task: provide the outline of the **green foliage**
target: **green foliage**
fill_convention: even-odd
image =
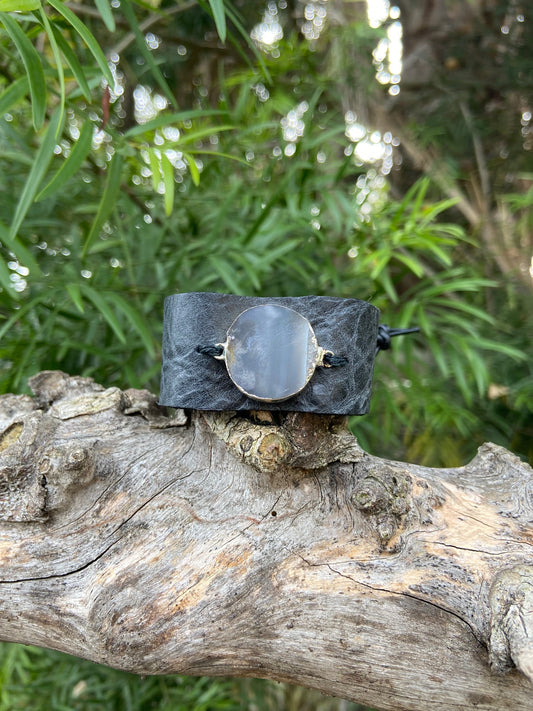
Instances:
[[[454,200],[438,200],[428,180],[417,183],[398,201],[389,198],[385,179],[349,154],[337,83],[327,72],[320,74],[316,51],[290,31],[279,47],[279,58],[269,56],[253,68],[246,65],[230,70],[222,63],[215,79],[220,100],[208,103],[205,90],[177,112],[167,67],[142,39],[143,7],[126,2],[119,12],[100,2],[101,21],[86,24],[59,0],[50,0],[46,14],[1,15],[6,30],[3,45],[19,52],[10,55],[9,70],[17,79],[0,93],[0,105],[14,120],[0,123],[1,168],[0,214],[11,224],[0,228],[0,338],[0,391],[22,389],[29,375],[48,367],[95,376],[110,385],[157,388],[162,299],[175,291],[218,290],[247,294],[331,294],[369,299],[383,311],[383,321],[395,326],[420,325],[421,335],[397,340],[391,353],[378,356],[372,414],[351,424],[368,448],[435,464],[463,461],[483,439],[487,412],[491,411],[491,435],[501,443],[514,436],[508,421],[487,397],[495,378],[492,362],[511,372],[521,363],[520,387],[514,385],[506,406],[521,409],[529,387],[524,343],[514,344],[513,333],[501,339],[493,335],[502,326],[489,294],[500,286],[475,259],[477,243],[453,217]],[[122,113],[119,97],[100,87],[101,76],[117,87],[100,45],[118,18],[130,30],[133,47],[126,59],[125,92],[150,79],[147,91],[168,97],[168,108],[140,124]],[[280,121],[297,112],[301,137],[283,135]],[[213,16],[222,39],[222,2],[204,6]],[[454,433],[446,450],[426,443],[446,436],[451,428]],[[227,4],[229,36],[234,38],[236,9]],[[527,216],[528,208],[509,197],[506,204]],[[359,28],[360,48],[369,45],[370,32]],[[33,47],[38,38],[49,49],[39,56]],[[28,125],[30,106],[34,124],[43,127],[35,133]],[[340,46],[346,48],[346,28],[340,29]],[[135,56],[141,63],[136,77],[132,65]],[[48,93],[42,90],[42,76],[47,76]]]
[[[2,663],[0,669],[0,711],[11,711],[22,709],[29,711],[142,711],[153,709],[160,711],[197,711],[235,710],[240,709],[234,683],[203,678],[165,677],[153,677],[143,678],[83,661],[73,659],[65,655],[40,649],[9,645],[2,645]]]
[[[19,645],[0,644],[0,711],[97,711],[215,711],[276,711],[281,708],[285,711],[338,711],[341,703],[344,711],[372,711],[353,703],[340,702],[318,693],[265,681],[197,678],[173,676],[141,677],[73,658],[57,652]]]
[[[77,17],[73,11],[60,0],[47,0],[50,5],[60,14],[73,29],[88,49],[109,85],[113,85],[114,81],[104,54],[99,44],[93,35],[83,22]],[[48,38],[51,43],[54,42],[49,34]],[[57,68],[59,72],[59,65]]]
[[[425,198],[429,184],[424,180],[412,188],[399,203],[387,203],[356,231],[353,250],[357,250],[353,268],[361,285],[367,280],[373,303],[382,310],[382,321],[404,327],[419,325],[421,336],[398,339],[393,345],[393,353],[379,354],[376,366],[372,413],[361,421],[353,419],[352,428],[369,447],[384,454],[394,450],[399,457],[405,457],[404,446],[410,459],[426,464],[446,466],[459,465],[472,456],[481,442],[475,433],[484,431],[491,406],[488,396],[495,375],[528,367],[527,347],[508,326],[489,310],[490,290],[499,287],[498,281],[484,278],[472,263],[456,264],[460,255],[477,248],[459,225],[439,221],[439,216],[454,205],[450,200],[426,203]],[[503,444],[510,432],[509,423],[496,416],[492,421],[491,438]],[[507,332],[507,338],[495,337],[496,331]],[[499,362],[501,367],[494,371],[489,365]],[[403,433],[401,442],[397,435],[400,427]]]
[[[213,16],[216,26],[218,34],[222,42],[225,42],[226,38],[226,21],[224,4],[224,0],[209,0],[209,4],[211,8]]]
[[[418,179],[403,195],[393,191],[377,165],[364,165],[346,135],[344,92],[356,73],[362,89],[375,80],[369,53],[382,34],[361,23],[330,28],[328,43],[308,44],[286,19],[285,36],[271,53],[260,53],[248,33],[263,7],[217,0],[171,6],[166,3],[123,0],[117,10],[106,0],[97,0],[88,15],[61,0],[0,0],[0,311],[0,392],[24,392],[28,376],[47,368],[91,376],[108,386],[158,388],[163,297],[174,292],[208,290],[257,295],[327,294],[371,300],[382,312],[382,321],[396,327],[420,326],[421,334],[395,339],[392,350],[377,357],[371,413],[350,423],[363,445],[374,453],[440,466],[463,464],[487,438],[533,459],[533,375],[529,336],[533,325],[526,290],[502,278],[492,259],[479,246],[478,235],[461,221],[453,200],[445,199],[432,182]],[[270,708],[336,708],[315,697],[313,706],[286,687],[174,678],[143,679],[34,650],[5,646],[1,658],[0,709]],[[525,241],[533,223],[531,176],[520,176],[524,189],[499,196],[501,207]],[[452,103],[437,122],[429,122],[419,144],[449,134],[458,105]],[[134,109],[136,91],[152,111],[140,120]],[[472,139],[463,120],[461,149]],[[162,37],[148,41],[149,27]]]
[[[29,84],[31,95],[31,102],[33,113],[33,123],[36,130],[41,128],[44,120],[46,105],[46,89],[44,73],[38,53],[29,39],[23,31],[16,20],[9,15],[4,13],[1,18],[2,23],[6,31],[15,45],[24,64]]]

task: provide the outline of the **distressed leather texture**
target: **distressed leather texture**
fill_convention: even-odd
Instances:
[[[361,415],[367,413],[369,408],[380,311],[366,301],[321,296],[287,297],[251,297],[203,292],[175,294],[165,299],[161,388],[159,403],[164,406],[199,410],[224,411],[256,410],[313,412],[322,414]],[[238,315],[246,309],[265,303],[276,303],[293,309],[307,318],[314,330],[320,346],[348,359],[348,364],[330,368],[318,367],[305,389],[293,397],[282,402],[271,403],[254,400],[242,394],[230,379],[224,362],[196,351],[196,347],[225,342],[228,329]]]

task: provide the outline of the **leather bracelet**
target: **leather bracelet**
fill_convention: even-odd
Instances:
[[[165,298],[160,405],[179,408],[223,411],[262,410],[311,412],[324,414],[361,415],[369,411],[374,360],[378,348],[379,310],[366,301],[322,296],[286,297],[251,297],[215,293],[196,292],[173,295]]]

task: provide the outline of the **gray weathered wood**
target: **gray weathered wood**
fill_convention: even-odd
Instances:
[[[35,397],[6,395],[0,399],[0,638],[54,648],[115,667],[146,674],[171,673],[259,676],[298,683],[386,710],[533,710],[533,472],[525,463],[496,445],[486,444],[465,468],[436,470],[371,457],[360,449],[341,418],[287,414],[274,423],[268,414],[196,413],[166,417],[148,392],[102,388],[90,380],[49,371],[32,379]]]

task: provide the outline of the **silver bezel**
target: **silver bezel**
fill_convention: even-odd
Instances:
[[[307,368],[305,383],[297,390],[282,398],[267,398],[258,396],[246,391],[235,379],[231,371],[231,365],[227,360],[231,361],[231,332],[237,322],[245,313],[269,304],[260,304],[244,310],[234,319],[227,332],[225,342],[215,344],[223,349],[222,353],[214,357],[225,362],[227,372],[235,387],[246,396],[254,400],[261,402],[283,402],[297,395],[305,389],[312,377],[317,367],[331,367],[323,362],[326,354],[332,354],[332,352],[319,346],[316,336],[310,322],[302,314],[295,310],[279,304],[270,304],[279,308],[286,309],[295,313],[307,323],[315,356],[309,364]]]

